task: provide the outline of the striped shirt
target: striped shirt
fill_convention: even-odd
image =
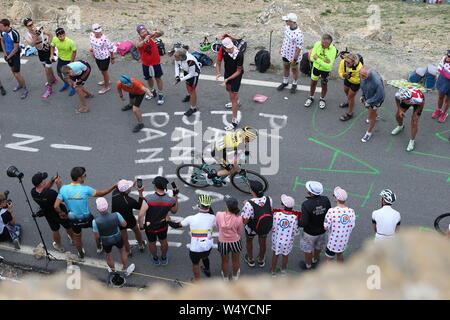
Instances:
[[[195,252],[203,252],[208,251],[212,248],[213,244],[212,234],[216,219],[214,215],[207,213],[200,212],[194,215],[186,217],[180,224],[184,227],[189,226],[190,228],[191,238],[190,251]]]
[[[145,228],[147,232],[154,233],[160,232],[164,231],[168,229],[168,225],[165,219],[171,208],[175,206],[176,202],[174,198],[166,194],[162,195],[156,193],[146,195],[145,200],[148,206],[145,218]]]

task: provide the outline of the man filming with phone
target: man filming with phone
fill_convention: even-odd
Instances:
[[[178,210],[179,205],[178,200],[178,195],[179,191],[174,182],[172,182],[173,192],[173,197],[170,197],[166,192],[169,181],[165,178],[161,176],[156,176],[153,181],[155,192],[146,196],[139,213],[139,227],[141,230],[145,230],[149,243],[149,249],[153,257],[153,263],[156,265],[168,265],[168,259],[167,254],[168,248],[167,235],[168,229],[168,225],[166,218],[169,212],[175,214]],[[157,252],[156,241],[159,240],[161,247],[161,259],[159,259]]]
[[[44,216],[47,221],[49,226],[52,231],[53,247],[60,252],[66,252],[62,244],[61,237],[59,230],[61,225],[66,231],[69,239],[72,244],[73,232],[70,221],[66,218],[61,218],[57,211],[53,208],[58,195],[58,192],[52,189],[52,187],[55,183],[59,192],[62,185],[61,179],[57,173],[51,180],[47,180],[48,174],[45,172],[37,172],[31,179],[34,186],[31,191],[31,195],[34,201],[39,205],[40,209],[36,214],[39,217]],[[67,211],[65,205],[61,203],[60,208],[67,215]]]

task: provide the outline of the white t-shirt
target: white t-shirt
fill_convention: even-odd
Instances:
[[[285,29],[284,39],[280,51],[280,55],[290,61],[292,61],[295,55],[296,50],[300,47],[300,52],[297,61],[298,63],[302,59],[303,39],[303,33],[299,27],[293,30],[291,30],[289,26],[286,26]]]
[[[213,241],[212,234],[216,219],[214,215],[207,213],[200,212],[195,215],[189,216],[180,222],[183,227],[190,226],[191,240],[190,251],[195,252],[202,252],[209,251],[213,246]]]
[[[39,50],[48,50],[50,46],[50,45],[48,42],[48,38],[41,30],[41,34],[37,37],[36,49]],[[25,35],[26,38],[30,41],[34,40],[32,35],[28,30]],[[36,29],[40,29],[40,27],[36,27]]]
[[[373,211],[372,216],[372,221],[376,223],[377,232],[375,236],[376,241],[385,239],[393,237],[395,234],[395,230],[397,225],[401,220],[400,213],[392,208],[390,205],[385,205],[380,209]]]
[[[329,231],[329,236],[327,246],[327,248],[333,252],[338,253],[344,252],[345,249],[350,237],[351,232],[355,225],[356,218],[354,210],[350,208],[346,207],[342,208],[337,206],[329,209],[325,217],[324,224],[324,228]]]

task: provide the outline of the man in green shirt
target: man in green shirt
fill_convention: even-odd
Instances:
[[[319,78],[321,78],[321,95],[319,103],[319,108],[323,109],[326,107],[325,98],[327,91],[327,85],[329,73],[332,71],[334,62],[338,51],[332,43],[332,37],[328,34],[324,34],[321,41],[316,42],[314,46],[310,56],[310,61],[314,64],[311,73],[310,96],[306,101],[304,107],[310,107],[314,100],[314,95],[317,85]]]
[[[70,84],[67,82],[65,77],[61,71],[61,67],[75,61],[76,56],[77,52],[77,48],[73,40],[65,36],[65,32],[63,28],[58,28],[55,32],[57,36],[53,38],[51,44],[51,51],[50,55],[52,60],[54,60],[55,48],[59,49],[58,50],[58,54],[57,71],[58,75],[64,83],[63,87],[59,90],[60,92],[64,91],[69,88]],[[75,93],[75,88],[72,87],[70,91],[69,96],[73,96]]]

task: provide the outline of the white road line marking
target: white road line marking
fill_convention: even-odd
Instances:
[[[23,65],[27,63],[29,61],[26,59],[20,59],[20,64]],[[0,63],[8,63],[3,59],[5,58],[0,58]]]
[[[44,140],[44,137],[40,136],[25,134],[16,133],[12,134],[13,137],[26,139],[28,140],[12,143],[6,144],[5,147],[8,148],[16,150],[31,152],[37,152],[40,150],[37,148],[25,147],[25,145]]]
[[[91,147],[79,146],[75,145],[61,144],[51,144],[50,147],[57,149],[77,150],[82,151],[91,151],[92,149]]]
[[[272,87],[277,87],[281,84],[277,82],[266,81],[247,79],[242,78],[241,82],[242,84],[255,85],[255,86]],[[209,75],[205,75],[201,74],[199,78],[202,80],[215,81],[217,81],[215,76]],[[309,86],[299,85],[297,85],[297,90],[305,91],[309,92],[310,88]],[[317,88],[316,90],[317,92],[321,92],[321,88]]]

